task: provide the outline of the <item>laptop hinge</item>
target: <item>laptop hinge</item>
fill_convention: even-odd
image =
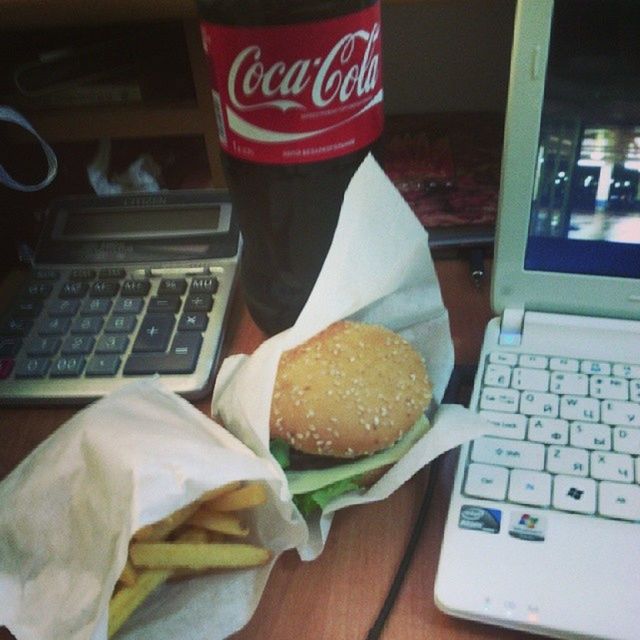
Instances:
[[[514,346],[521,345],[525,311],[524,308],[509,308],[504,310],[502,316],[499,340],[499,345]]]

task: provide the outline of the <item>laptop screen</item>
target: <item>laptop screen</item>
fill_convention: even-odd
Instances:
[[[552,21],[529,231],[524,258],[525,270],[636,278],[640,278],[640,3],[636,0],[556,0]]]

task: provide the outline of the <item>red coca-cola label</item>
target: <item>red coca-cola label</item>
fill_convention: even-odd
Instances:
[[[383,124],[383,105],[380,7],[378,2],[362,11],[324,21],[289,25],[251,27],[225,26],[203,22],[201,28],[204,47],[210,61],[212,91],[221,146],[230,154],[242,159],[271,164],[290,164],[331,159],[365,147],[379,137]]]

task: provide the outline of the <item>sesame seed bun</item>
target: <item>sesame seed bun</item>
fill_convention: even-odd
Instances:
[[[307,454],[345,458],[368,455],[389,447],[411,428],[430,403],[432,394],[431,384],[422,358],[406,340],[384,327],[349,321],[338,321],[306,342],[282,354],[277,372],[270,414],[271,438],[281,438],[297,450]]]

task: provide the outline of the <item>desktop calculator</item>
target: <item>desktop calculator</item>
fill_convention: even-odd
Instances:
[[[193,400],[209,392],[219,355],[238,266],[241,238],[227,193],[219,190],[192,190],[96,197],[68,197],[54,202],[49,209],[27,282],[0,318],[0,404],[85,403],[102,396],[128,382],[159,375],[165,387]]]

